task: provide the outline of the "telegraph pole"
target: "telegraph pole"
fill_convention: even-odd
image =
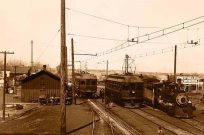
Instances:
[[[175,45],[175,49],[174,58],[174,81],[176,84],[176,66],[177,62],[176,64],[177,58],[177,45]]]
[[[15,73],[14,76],[14,91],[16,94],[17,95],[16,82],[16,70],[17,66],[14,66]]]
[[[108,75],[108,61],[107,59],[106,68],[106,78]]]
[[[65,71],[65,81],[67,84],[68,78],[68,72],[67,63],[68,65],[67,59],[68,55],[67,57],[67,46],[65,46],[65,66],[66,64]]]
[[[128,67],[129,69],[128,64],[128,60],[129,56],[127,55],[125,55],[125,74],[129,73],[128,72]]]
[[[108,59],[106,62],[106,80],[108,76]],[[103,96],[104,100],[105,107],[106,109],[106,89],[104,89],[104,98]]]
[[[75,72],[74,59],[74,42],[72,37],[71,42],[72,56],[72,78],[73,90],[74,102],[76,105],[76,98],[75,93],[76,95],[75,82]]]
[[[33,67],[33,40],[31,40],[31,70]]]
[[[9,54],[14,54],[14,52],[9,52],[3,51],[5,52],[0,52],[0,53],[4,53],[4,83],[3,96],[2,111],[3,109],[2,114],[3,122],[5,119],[5,99],[6,85],[6,79],[7,75],[6,72],[6,55]]]
[[[61,77],[60,90],[60,99],[61,111],[61,115],[60,119],[61,123],[60,132],[61,130],[61,135],[65,135],[66,133],[66,116],[65,99],[65,81],[66,81],[65,77],[66,67],[68,65],[64,65],[66,64],[65,59],[66,61],[65,57],[65,53],[66,39],[65,21],[65,0],[61,0],[61,64],[60,68],[61,72],[60,75],[61,73],[60,79]]]

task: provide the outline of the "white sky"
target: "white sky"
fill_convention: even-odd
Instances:
[[[58,32],[60,25],[60,0],[0,0],[0,51],[14,51],[15,55],[9,55],[7,59],[15,59],[25,61],[28,65],[30,62],[30,41],[34,40],[34,62],[41,62],[44,64],[48,64],[53,67],[59,64],[60,60],[60,32]],[[69,8],[79,10],[94,15],[130,25],[153,27],[167,27],[204,15],[203,4],[204,6],[204,0],[66,0],[66,7]],[[200,39],[202,45],[195,47],[179,50],[178,49],[177,72],[200,72],[204,73],[204,64],[202,60],[204,57],[204,45],[202,41],[204,38],[204,24],[201,24],[157,39],[147,41],[152,43],[144,43],[115,52],[111,54],[88,61],[88,68],[96,68],[98,69],[107,67],[103,61],[109,59],[109,69],[121,69],[123,64],[124,55],[128,54],[131,56],[142,53],[151,52],[154,50],[159,50],[180,43],[187,42],[187,40],[195,40]],[[122,39],[126,40],[128,37],[128,31],[127,27],[97,19],[92,17],[77,13],[72,11],[66,10],[66,32],[76,34],[110,38]],[[137,68],[137,70],[142,71],[167,72],[173,72],[173,52],[163,54],[135,59]],[[118,41],[111,41],[95,39],[70,36],[67,36],[67,46],[70,48],[70,38],[73,37],[75,42],[75,52],[80,53],[87,53],[94,54],[114,47],[122,43]],[[130,28],[129,38],[136,37],[138,33],[137,28]],[[144,29],[140,28],[139,34],[145,34],[160,29]],[[90,57],[84,56],[76,56],[74,60],[85,60]],[[68,59],[71,60],[70,54],[70,50]],[[0,58],[4,57],[0,54]]]

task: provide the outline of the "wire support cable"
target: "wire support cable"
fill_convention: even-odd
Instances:
[[[177,32],[186,28],[187,28],[200,24],[204,22],[203,17],[204,19],[204,16],[200,16],[200,17],[195,18],[191,20],[178,24],[170,27],[165,28],[161,30],[150,33],[140,36],[133,38],[131,39],[133,40],[127,41],[117,46],[103,52],[97,53],[99,57],[100,56],[105,55],[110,53],[124,49],[128,47],[133,46],[137,44],[143,43],[157,38],[162,37],[169,34]],[[126,44],[127,42],[131,42],[133,44]]]
[[[168,46],[170,47],[159,49],[161,50],[156,50],[144,53],[134,55],[133,57],[134,59],[139,58],[141,58],[151,56],[162,54],[169,53],[170,52],[174,52],[174,46]],[[185,45],[181,45],[177,46],[177,49],[180,50],[189,48],[196,47],[202,44],[183,44]]]
[[[127,41],[125,40],[120,39],[108,38],[100,37],[94,36],[84,35],[78,34],[68,33],[68,35],[82,37],[87,38],[91,38],[105,40],[118,41]]]
[[[105,21],[113,23],[124,26],[129,27],[134,27],[147,29],[160,28],[162,27],[153,27],[143,26],[139,26],[131,25],[127,24],[112,20],[113,19],[109,19],[102,17],[101,17],[87,13],[84,12],[79,10],[68,8],[65,9],[78,13],[88,16],[99,19]]]
[[[43,50],[38,57],[36,61],[38,61],[43,54],[44,54],[47,49],[51,44],[51,43],[56,37],[61,30],[61,28],[57,30],[54,35],[49,41],[47,45]]]

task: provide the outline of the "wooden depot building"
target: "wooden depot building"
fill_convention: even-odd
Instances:
[[[21,87],[21,98],[22,102],[29,102],[38,101],[39,96],[44,95],[47,97],[60,97],[60,77],[46,70],[46,66],[44,65],[42,70],[36,73],[29,76],[22,80]]]

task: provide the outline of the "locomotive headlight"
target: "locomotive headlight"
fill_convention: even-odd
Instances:
[[[193,102],[189,100],[188,99],[188,103],[191,104]]]
[[[135,94],[135,91],[133,90],[130,92],[133,94]]]

